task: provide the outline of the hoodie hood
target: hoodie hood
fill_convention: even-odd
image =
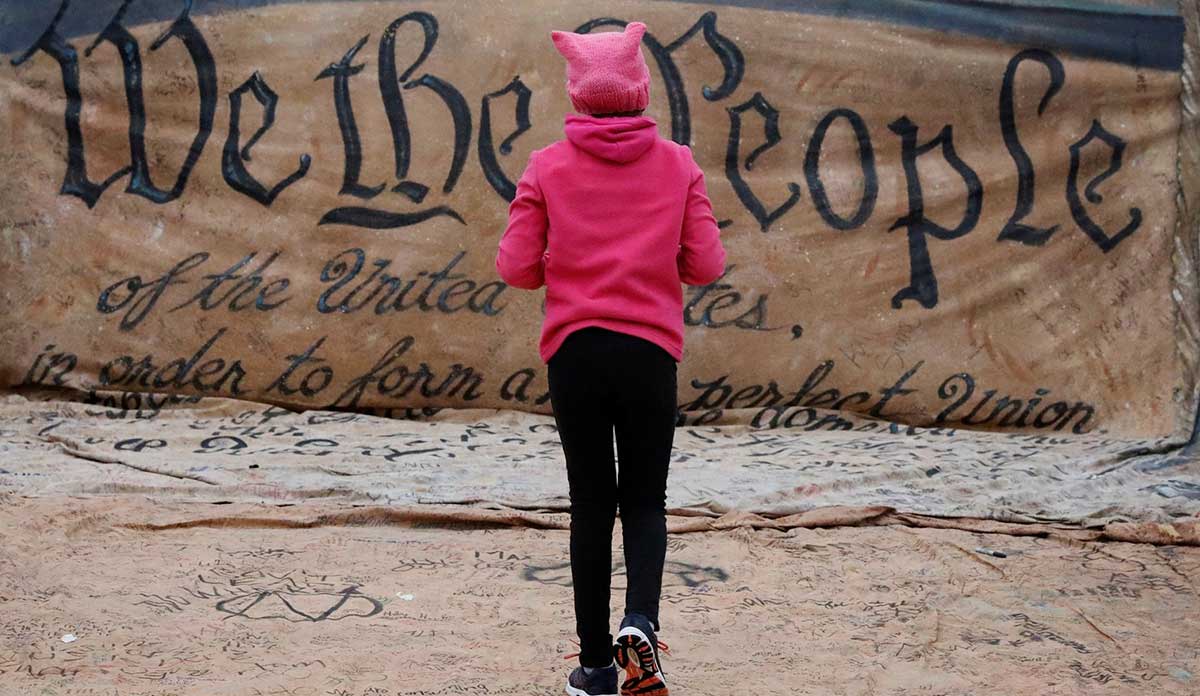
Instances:
[[[582,114],[570,114],[565,118],[564,133],[569,141],[590,154],[605,160],[622,163],[636,160],[648,150],[658,139],[656,121],[646,116],[598,117]]]

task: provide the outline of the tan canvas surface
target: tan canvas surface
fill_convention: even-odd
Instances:
[[[462,504],[491,503],[528,510],[563,511],[570,505],[562,453],[553,417],[512,411],[445,411],[424,420],[402,420],[355,414],[310,411],[298,414],[260,404],[218,399],[141,415],[66,402],[31,402],[9,396],[0,406],[0,490],[39,496],[144,496],[174,501],[291,503],[322,501],[358,505]],[[1117,522],[1170,522],[1200,513],[1200,465],[1192,451],[1167,448],[1159,441],[1083,436],[1052,438],[1038,435],[910,428],[854,418],[853,429],[755,428],[739,424],[676,429],[667,493],[667,507],[682,514],[715,515],[736,511],[776,517],[831,506],[858,508],[885,506],[909,513],[1018,522],[1052,521],[1093,526]]]
[[[574,639],[565,531],[504,527],[451,529],[411,523],[284,529],[222,525],[154,532],[130,531],[121,524],[188,517],[187,504],[44,500],[9,501],[1,510],[0,541],[10,553],[1,562],[0,694],[307,694],[326,696],[410,696],[434,694],[559,694]],[[673,653],[662,658],[674,693],[707,696],[747,693],[776,695],[977,694],[1196,694],[1197,684],[1196,584],[1200,574],[1198,549],[1118,543],[1099,543],[893,527],[782,530],[740,530],[672,535],[664,581],[661,636]],[[616,530],[612,606],[621,608],[625,583]],[[221,505],[226,520],[262,509]],[[1004,551],[1005,559],[980,556],[978,546]]]
[[[532,151],[562,137],[565,69],[547,37],[551,29],[611,30],[610,20],[641,19],[650,27],[651,109],[663,135],[690,144],[706,174],[728,254],[727,274],[712,286],[688,290],[680,400],[691,422],[706,422],[727,409],[830,407],[919,424],[962,422],[984,428],[1180,437],[1191,431],[1195,368],[1190,319],[1195,313],[1190,151],[1182,150],[1184,39],[1190,25],[1170,3],[1089,8],[924,3],[915,13],[900,2],[836,3],[478,2],[456,0],[426,5],[399,2],[199,3],[189,14],[164,1],[134,3],[121,18],[106,4],[68,8],[57,25],[51,8],[14,8],[5,41],[17,63],[0,66],[0,169],[9,173],[0,201],[0,300],[0,381],[90,390],[207,394],[319,408],[500,407],[549,414],[544,372],[536,351],[543,293],[510,289],[497,279],[492,259],[506,220],[506,193]],[[62,65],[76,78],[79,114],[72,116]],[[55,39],[76,47],[75,62],[54,58]]]

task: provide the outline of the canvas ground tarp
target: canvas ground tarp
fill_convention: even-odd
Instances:
[[[561,694],[574,634],[565,531],[383,519],[292,529],[234,524],[235,519],[264,512],[244,505],[206,506],[221,517],[208,526],[147,532],[121,526],[137,520],[165,524],[195,516],[194,505],[136,500],[5,499],[0,512],[0,609],[0,694],[398,696],[469,694]],[[663,589],[661,637],[673,653],[663,658],[672,693],[687,696],[771,695],[838,696],[942,694],[946,696],[1146,694],[1188,696],[1197,692],[1200,639],[1195,629],[1200,556],[1193,548],[886,527],[705,532],[671,536]],[[622,608],[625,583],[619,524],[614,536],[613,607]],[[980,545],[1008,554],[1003,559],[978,555]],[[275,517],[303,514],[290,507]]]
[[[67,402],[34,402],[10,396],[0,406],[0,489],[31,496],[148,496],[158,500],[284,504],[318,501],[350,505],[489,504],[544,512],[566,511],[570,500],[554,418],[513,411],[445,411],[422,421],[320,411],[290,412],[280,408],[231,400],[206,400],[189,408],[170,408],[141,416]],[[1169,523],[1192,520],[1200,513],[1200,464],[1194,452],[1164,447],[1164,442],[1093,436],[1049,437],[1038,435],[903,427],[856,418],[852,430],[790,428],[756,429],[743,425],[677,428],[666,496],[668,508],[678,514],[717,516],[733,511],[777,518],[824,507],[892,508],[905,513],[1014,522],[1054,522],[1098,527],[1117,522]]]
[[[211,399],[141,413],[9,396],[0,411],[0,693],[384,696],[559,693],[575,646],[569,558],[569,500],[553,418],[514,411],[446,410],[421,421],[322,411],[292,412],[251,402]],[[925,429],[855,418],[855,430],[755,429],[738,424],[678,428],[668,490],[668,545],[661,613],[673,694],[946,694],[1194,694],[1200,676],[1196,621],[1200,613],[1200,465],[1193,452],[1146,440]],[[613,612],[623,608],[624,566],[620,521],[614,531]]]

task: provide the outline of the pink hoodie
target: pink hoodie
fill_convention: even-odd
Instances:
[[[509,208],[509,224],[500,242],[495,264],[500,277],[511,286],[533,290],[546,284],[545,314],[539,346],[540,358],[546,363],[570,333],[586,326],[598,326],[651,340],[680,361],[683,353],[683,301],[681,283],[706,286],[724,273],[725,253],[706,190],[704,176],[687,147],[659,137],[655,121],[645,116],[602,118],[571,113],[564,121],[566,138],[532,153]]]

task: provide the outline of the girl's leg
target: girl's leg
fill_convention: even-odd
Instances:
[[[626,354],[621,356],[629,374],[621,381],[615,423],[619,469],[618,493],[627,577],[625,613],[639,612],[650,620],[655,631],[659,630],[659,604],[667,541],[665,513],[666,487],[677,412],[677,364],[672,356],[659,346],[633,337]]]
[[[612,537],[617,502],[613,447],[613,426],[608,405],[610,390],[598,366],[610,360],[597,344],[595,332],[577,332],[570,335],[548,363],[548,375],[552,406],[566,462],[570,499],[570,554],[577,633],[581,642],[580,665],[587,667],[602,667],[611,664],[613,637],[610,631],[610,588],[612,568]]]

